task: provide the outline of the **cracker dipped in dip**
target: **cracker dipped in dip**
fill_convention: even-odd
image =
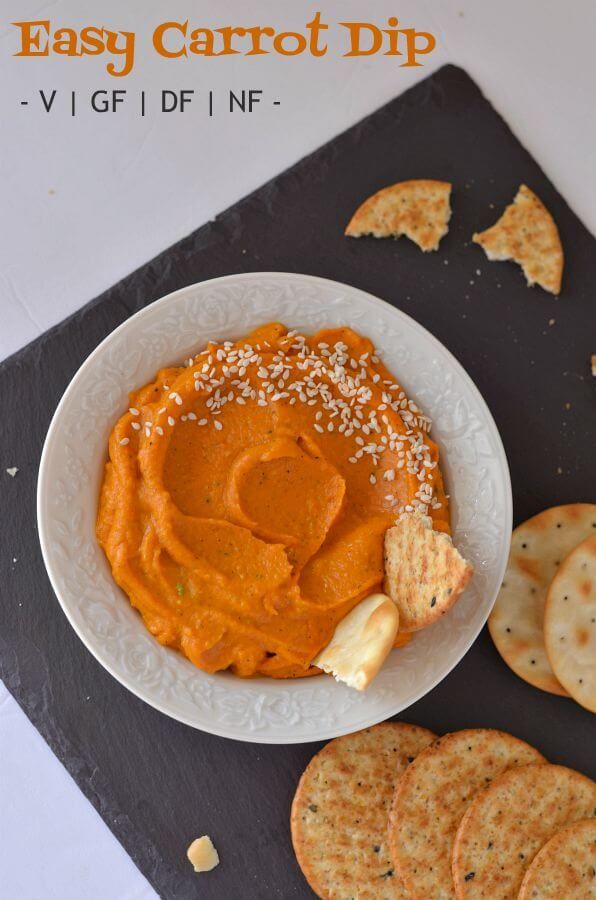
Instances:
[[[449,533],[449,513],[438,462],[438,449],[428,437],[429,422],[379,359],[371,342],[348,328],[328,329],[309,338],[271,323],[236,342],[211,343],[184,367],[161,370],[154,381],[130,395],[130,407],[113,428],[100,499],[97,533],[116,580],[159,642],[179,650],[206,672],[228,669],[240,676],[298,677],[317,673],[310,662],[329,642],[338,623],[360,600],[383,585],[383,535],[403,510],[430,515],[435,529]]]

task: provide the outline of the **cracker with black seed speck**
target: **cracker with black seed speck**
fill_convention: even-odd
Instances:
[[[562,685],[575,700],[591,712],[596,713],[596,532],[580,544],[566,557],[559,567],[551,583],[546,600],[544,624],[544,636],[547,654],[556,676]]]
[[[596,897],[596,817],[572,823],[560,831],[546,843],[534,858],[525,875],[517,900],[569,900]]]
[[[436,897],[446,900],[455,897],[451,874],[451,855],[456,832],[462,817],[475,796],[509,767],[544,761],[542,755],[528,744],[506,733],[490,729],[468,729],[444,736],[421,752],[399,781],[396,791],[389,822],[389,842],[393,862],[411,896],[423,900]],[[475,877],[471,868],[467,873],[469,879]]]
[[[525,876],[538,852],[556,833],[571,823],[594,816],[596,805],[596,785],[591,779],[566,767],[548,764],[533,764],[508,770],[476,797],[463,817],[456,835],[452,861],[452,868],[457,900],[479,900],[485,898],[517,898]],[[571,900],[571,896],[562,894],[558,900]],[[474,872],[474,879],[465,879],[469,872]]]
[[[400,632],[412,632],[427,626],[442,616],[457,600],[473,576],[473,568],[455,548],[449,535],[433,530],[431,520],[426,517],[404,513],[392,528],[387,530],[384,544],[385,590],[398,607]]]
[[[544,289],[556,295],[560,294],[564,260],[564,253],[555,221],[540,199],[526,185],[521,184],[513,202],[509,205],[496,223],[485,231],[473,234],[473,242],[482,246],[489,260],[513,260],[521,265],[529,287],[538,284]]]
[[[566,696],[567,692],[555,676],[547,655],[544,638],[544,610],[548,588],[562,561],[577,545],[591,534],[596,533],[596,504],[576,503],[547,509],[520,525],[513,533],[509,560],[503,583],[488,622],[490,633],[497,649],[508,666],[520,677],[536,687],[552,693]]]
[[[438,249],[439,243],[448,230],[448,224],[451,214],[450,203],[451,183],[432,180],[410,180],[391,185],[380,190],[364,201],[354,214],[345,230],[346,236],[359,238],[368,235],[378,238],[398,237],[405,235],[417,244],[425,252]]]
[[[387,819],[396,784],[412,759],[435,739],[435,735],[424,728],[403,723],[384,723],[353,734],[334,739],[314,756],[301,777],[293,802],[291,816],[292,841],[298,862],[313,891],[321,898],[367,897],[382,900],[399,900],[408,896],[403,890],[388,850]]]

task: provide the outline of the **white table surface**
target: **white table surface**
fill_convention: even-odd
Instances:
[[[125,4],[118,0],[3,0],[0,21],[0,101],[4,120],[0,148],[0,193],[3,211],[0,227],[0,359],[15,351],[145,261],[296,160],[447,61],[466,68],[586,224],[596,232],[596,179],[592,176],[596,145],[596,118],[593,105],[596,65],[593,43],[596,8],[592,0],[575,0],[564,7],[553,0],[399,0],[305,2],[301,0],[218,0],[217,4],[190,0],[139,0]],[[0,896],[10,899],[145,900],[156,895],[4,688],[0,683]],[[325,59],[264,57],[163,61],[149,49],[151,28],[165,19],[189,20],[197,26],[268,24],[284,29],[303,26],[318,8],[326,21],[377,21],[398,14],[402,23],[435,32],[439,46],[423,69],[402,69],[390,58],[342,59],[335,39]],[[190,88],[219,91],[255,87],[282,105],[265,104],[253,115],[206,118],[196,114],[137,117],[122,111],[115,115],[84,114],[72,120],[67,109],[45,116],[33,103],[38,88],[86,93],[98,88],[124,87],[130,91]],[[104,58],[26,60],[13,58],[17,37],[10,21],[45,18],[62,25],[97,24],[138,31],[135,73],[124,80],[107,77]],[[0,438],[0,487],[7,467],[19,464],[3,454]],[[208,876],[201,876],[196,895],[209,896]],[[182,850],[193,835],[180,835]]]

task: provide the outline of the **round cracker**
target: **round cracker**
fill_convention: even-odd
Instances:
[[[547,596],[544,623],[544,637],[547,654],[555,674],[562,685],[575,700],[590,711],[596,713],[596,533],[577,546],[562,563],[552,581]]]
[[[567,693],[554,674],[546,652],[543,630],[544,608],[548,587],[560,564],[572,549],[596,529],[596,505],[579,503],[550,508],[528,520],[514,530],[507,570],[496,602],[488,622],[490,633],[499,653],[510,668],[521,678],[540,689],[563,696]]]
[[[331,741],[312,759],[301,777],[292,805],[291,820],[292,841],[298,862],[311,888],[321,898],[367,897],[374,898],[406,898],[389,854],[387,836],[387,816],[397,781],[420,751],[437,737],[425,728],[403,723],[384,723]]]
[[[491,786],[476,797],[462,819],[455,840],[452,869],[457,900],[475,900],[479,898],[516,898],[529,865],[543,845],[567,824],[596,815],[596,783],[575,771],[562,766],[543,764],[511,769],[495,780]]]
[[[536,856],[526,872],[519,894],[518,900],[585,900],[590,897],[596,898],[596,819],[592,818],[573,823],[560,831],[546,843]]]
[[[545,761],[540,753],[528,744],[504,732],[490,729],[469,729],[445,735],[419,754],[398,783],[389,821],[389,840],[392,859],[410,895],[421,900],[433,897],[455,897],[451,873],[451,858],[454,840],[461,818],[477,793],[510,767]]]

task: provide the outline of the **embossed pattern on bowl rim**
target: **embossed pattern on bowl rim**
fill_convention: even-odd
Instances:
[[[40,543],[52,586],[72,626],[92,654],[124,686],[162,712],[199,729],[229,738],[266,743],[289,743],[322,740],[365,727],[399,713],[433,689],[462,658],[482,628],[494,603],[508,558],[512,519],[511,487],[505,452],[492,416],[470,377],[444,346],[413,319],[383,301],[356,288],[312,276],[287,273],[252,273],[227,276],[191,285],[160,299],[127,320],[101,343],[76,373],[56,410],[45,443],[40,467],[37,502]],[[442,449],[442,464],[451,498],[454,541],[476,566],[473,582],[456,606],[435,625],[417,634],[408,647],[393,652],[370,690],[360,694],[324,676],[300,680],[239,679],[227,673],[207,676],[176,652],[157,644],[115,583],[94,534],[97,499],[109,433],[117,417],[128,407],[128,392],[149,380],[161,366],[182,362],[212,338],[222,340],[246,334],[257,325],[273,319],[309,334],[324,326],[349,325],[369,336],[383,353],[384,359],[408,392],[434,420],[432,435]]]

